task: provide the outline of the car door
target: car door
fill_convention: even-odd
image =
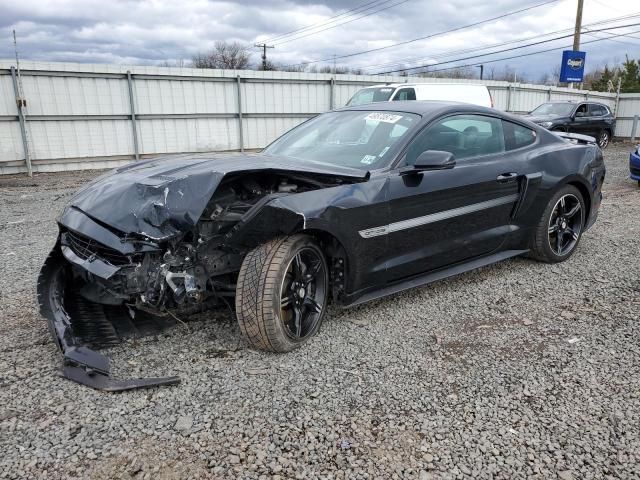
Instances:
[[[569,123],[568,127],[568,131],[572,133],[576,133],[586,135],[593,135],[592,128],[592,121],[590,116],[589,107],[587,103],[583,103],[578,106],[575,111]]]
[[[605,129],[607,125],[605,121],[607,111],[605,107],[599,104],[589,104],[590,126],[590,131],[589,135],[593,136],[597,139],[599,136],[601,131]]]
[[[436,120],[420,132],[409,145],[398,167],[391,172],[388,185],[389,222],[384,231],[387,236],[387,280],[392,282],[402,278],[454,264],[498,250],[508,235],[510,226],[510,216],[518,199],[518,174],[505,151],[502,123],[498,117],[473,114],[455,114]],[[427,150],[443,150],[453,153],[457,164],[451,169],[417,173],[410,168],[419,154]]]

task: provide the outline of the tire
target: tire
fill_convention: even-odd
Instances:
[[[235,301],[237,319],[243,336],[252,348],[275,352],[288,352],[300,346],[317,333],[325,313],[328,299],[329,283],[328,267],[324,254],[312,237],[300,234],[287,237],[274,239],[256,248],[248,253],[243,261],[238,278]]]
[[[571,185],[565,185],[553,195],[542,215],[533,235],[529,256],[537,260],[548,263],[558,263],[566,260],[575,252],[583,232],[586,220],[586,210],[584,200],[577,188]]]
[[[597,141],[598,145],[601,149],[605,149],[608,145],[609,144],[611,139],[611,135],[609,131],[607,130],[602,130],[599,136]]]

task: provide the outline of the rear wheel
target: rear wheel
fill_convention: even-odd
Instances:
[[[605,130],[603,130],[600,134],[598,138],[598,144],[601,149],[605,149],[608,145],[610,141],[610,135],[609,131]]]
[[[239,275],[236,291],[236,313],[242,334],[253,348],[277,352],[286,352],[298,347],[317,333],[326,309],[328,289],[328,270],[324,254],[312,237],[305,235],[295,235],[290,237],[275,239],[260,246],[248,253],[243,262]]]
[[[543,214],[534,234],[530,255],[535,259],[549,263],[557,263],[565,260],[571,256],[575,250],[582,235],[586,219],[586,211],[584,201],[580,192],[574,187],[570,185],[565,185],[553,196]]]

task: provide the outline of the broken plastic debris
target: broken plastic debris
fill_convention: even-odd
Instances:
[[[352,445],[351,443],[348,439],[344,438],[340,440],[338,445],[340,449],[345,450],[350,449]]]

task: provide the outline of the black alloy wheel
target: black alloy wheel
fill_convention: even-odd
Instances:
[[[280,317],[285,331],[290,338],[296,341],[303,340],[315,332],[323,311],[327,288],[327,278],[325,264],[320,252],[314,248],[305,247],[297,252],[290,261],[283,278],[280,290],[281,308],[281,313]]]
[[[548,236],[549,246],[555,255],[560,257],[568,255],[577,245],[583,226],[582,202],[574,194],[568,193],[559,198],[553,209],[549,219],[548,230]]]
[[[603,130],[600,134],[598,140],[598,144],[601,149],[605,149],[608,145],[610,141],[610,134],[607,130]]]

